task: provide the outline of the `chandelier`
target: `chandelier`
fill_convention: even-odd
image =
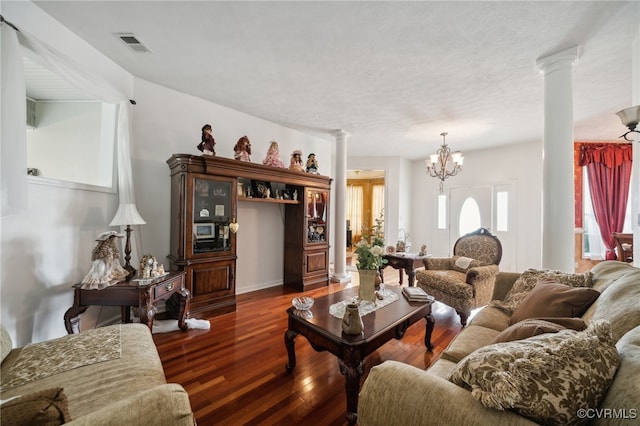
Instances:
[[[446,178],[456,175],[461,169],[464,159],[460,150],[452,153],[446,142],[446,136],[448,133],[444,132],[440,134],[443,138],[443,142],[435,154],[431,154],[429,159],[425,160],[427,175],[440,179],[440,192],[443,192],[443,184]],[[451,165],[451,169],[447,167]]]

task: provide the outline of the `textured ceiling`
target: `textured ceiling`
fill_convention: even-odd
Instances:
[[[543,125],[543,80],[535,66],[535,59],[577,44],[582,53],[574,69],[574,112],[576,140],[615,140],[625,130],[614,113],[631,105],[631,46],[640,21],[640,2],[578,1],[524,2],[517,1],[465,2],[345,2],[89,1],[35,1],[37,5],[83,39],[137,77],[331,140],[330,132],[339,128],[349,132],[348,154],[424,158],[441,143],[440,133],[447,130],[449,146],[462,151],[541,140]],[[129,50],[113,33],[132,33],[152,51],[141,54]]]

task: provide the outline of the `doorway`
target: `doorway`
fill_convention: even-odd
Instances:
[[[500,184],[498,185],[455,188],[450,189],[449,229],[450,247],[452,248],[459,237],[482,227],[490,230],[492,234],[496,235],[502,244],[503,255],[500,264],[500,270],[507,271],[515,271],[516,265],[515,228],[512,224],[513,220],[513,207],[515,200],[515,189],[514,184]]]
[[[347,173],[347,245],[356,244],[361,238],[363,229],[369,228],[375,224],[375,219],[379,217],[384,211],[385,203],[385,170],[349,170]]]

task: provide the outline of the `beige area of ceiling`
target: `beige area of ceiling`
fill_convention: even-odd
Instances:
[[[447,130],[450,147],[464,151],[542,140],[543,128],[543,79],[535,65],[538,58],[578,44],[581,52],[573,71],[575,140],[614,140],[625,131],[614,112],[631,105],[632,77],[632,44],[640,23],[640,2],[582,1],[521,1],[325,2],[307,1],[285,2],[151,1],[35,1],[38,6],[105,55],[137,77],[333,141],[331,132],[341,128],[349,133],[348,156],[388,156],[423,159],[441,143],[440,133]],[[133,33],[152,53],[133,53],[113,34]]]

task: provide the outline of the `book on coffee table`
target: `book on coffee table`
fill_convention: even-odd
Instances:
[[[403,287],[402,292],[409,302],[422,302],[433,301],[434,297],[427,294],[422,288],[418,287]]]

